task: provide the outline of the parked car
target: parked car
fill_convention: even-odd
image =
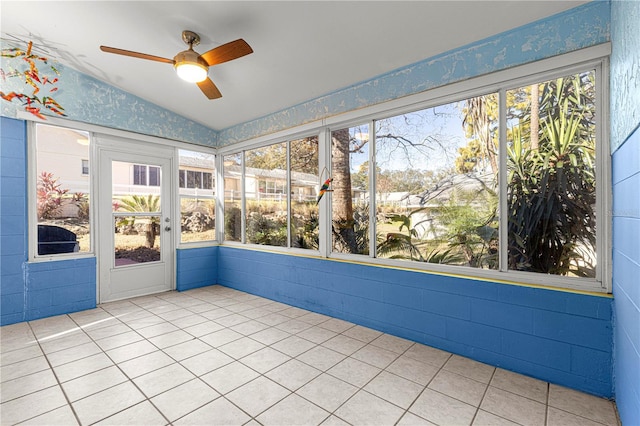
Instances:
[[[62,227],[50,225],[38,225],[38,255],[65,253],[79,252],[79,243],[76,234]]]

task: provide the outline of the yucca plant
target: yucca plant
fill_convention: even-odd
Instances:
[[[524,143],[516,128],[513,134],[513,144],[508,148],[509,174],[508,206],[509,212],[509,267],[513,269],[561,275],[572,274],[587,277],[594,276],[595,267],[582,252],[592,250],[595,246],[595,211],[594,143],[585,126],[585,113],[576,108],[568,97],[556,104],[556,113],[545,116],[541,124],[540,147],[533,150]]]

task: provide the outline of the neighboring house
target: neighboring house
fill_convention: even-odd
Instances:
[[[286,198],[287,178],[287,171],[279,169],[266,170],[257,168],[246,167],[245,172],[245,185],[247,198],[260,200],[269,199],[278,201]],[[307,202],[314,201],[316,196],[319,185],[319,177],[313,174],[297,172],[291,172],[291,196],[294,201],[301,202]],[[237,165],[225,166],[225,198],[230,201],[236,200],[240,199],[242,190],[241,181],[241,166]]]

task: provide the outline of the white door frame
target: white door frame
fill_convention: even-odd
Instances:
[[[100,303],[171,290],[175,289],[175,262],[176,242],[174,229],[176,225],[176,216],[174,163],[176,149],[145,142],[108,135],[97,135],[95,139],[97,155],[98,192],[96,192],[97,220],[96,232],[98,237],[96,246],[97,268],[97,298]],[[112,161],[120,161],[132,163],[162,165],[161,186],[161,208],[162,212],[160,230],[162,261],[115,268],[113,258],[114,236],[112,222],[113,218],[111,202],[112,186]],[[139,282],[141,286],[124,292],[121,287],[114,292],[119,283],[122,288],[122,283],[111,282],[114,278],[119,281]],[[144,285],[144,279],[148,277],[161,277],[165,279],[156,285]],[[164,227],[170,227],[167,232]]]

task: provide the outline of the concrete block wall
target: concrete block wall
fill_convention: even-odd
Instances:
[[[176,290],[183,291],[206,286],[216,284],[217,268],[217,260],[218,246],[208,247],[184,249],[178,249],[176,259],[177,264],[176,271]]]
[[[615,298],[615,333],[614,337],[615,359],[615,391],[618,407],[623,424],[640,424],[640,209],[640,126],[612,156],[613,206],[613,290]]]
[[[0,272],[0,324],[6,324],[25,320],[25,287],[23,266],[27,259],[26,214],[27,207],[26,190],[26,127],[24,122],[0,117]]]

